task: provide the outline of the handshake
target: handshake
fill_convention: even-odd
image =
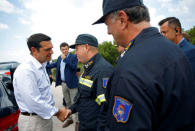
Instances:
[[[72,111],[71,110],[64,107],[62,108],[60,108],[56,115],[59,120],[63,122],[72,114]]]

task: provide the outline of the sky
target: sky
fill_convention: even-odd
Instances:
[[[60,51],[59,47],[62,42],[66,42],[70,45],[74,44],[76,38],[79,34],[84,33],[88,33],[93,35],[97,37],[99,43],[106,41],[113,41],[113,37],[107,34],[107,28],[105,24],[92,25],[93,21],[94,22],[102,16],[102,0],[0,0],[0,62],[5,61],[16,61],[21,62],[27,59],[30,53],[26,43],[27,38],[31,35],[35,33],[44,33],[52,38],[53,48],[54,53],[52,57],[54,60],[60,55]],[[143,0],[144,4],[148,7],[150,13],[151,21],[151,25],[158,28],[158,23],[160,20],[170,16],[173,16],[179,18],[181,23],[184,30],[189,30],[195,26],[195,17],[192,12],[195,12],[195,0]]]

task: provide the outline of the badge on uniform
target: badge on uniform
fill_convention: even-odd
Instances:
[[[108,78],[103,78],[103,88],[106,88],[108,80]]]
[[[85,76],[85,78],[91,80],[91,76]]]
[[[117,121],[117,122],[126,123],[128,121],[132,108],[133,105],[127,100],[121,97],[117,96],[115,96],[115,100],[113,110],[113,115]]]

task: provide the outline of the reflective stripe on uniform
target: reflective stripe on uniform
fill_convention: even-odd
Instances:
[[[80,77],[79,82],[81,84],[87,86],[91,88],[93,83],[93,81],[91,81],[91,80]]]
[[[105,95],[103,94],[99,95],[96,99],[96,103],[99,105],[101,105],[101,103],[106,101]]]

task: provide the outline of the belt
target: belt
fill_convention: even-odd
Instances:
[[[25,112],[21,112],[22,115],[28,116],[37,115],[36,113],[31,113]]]

